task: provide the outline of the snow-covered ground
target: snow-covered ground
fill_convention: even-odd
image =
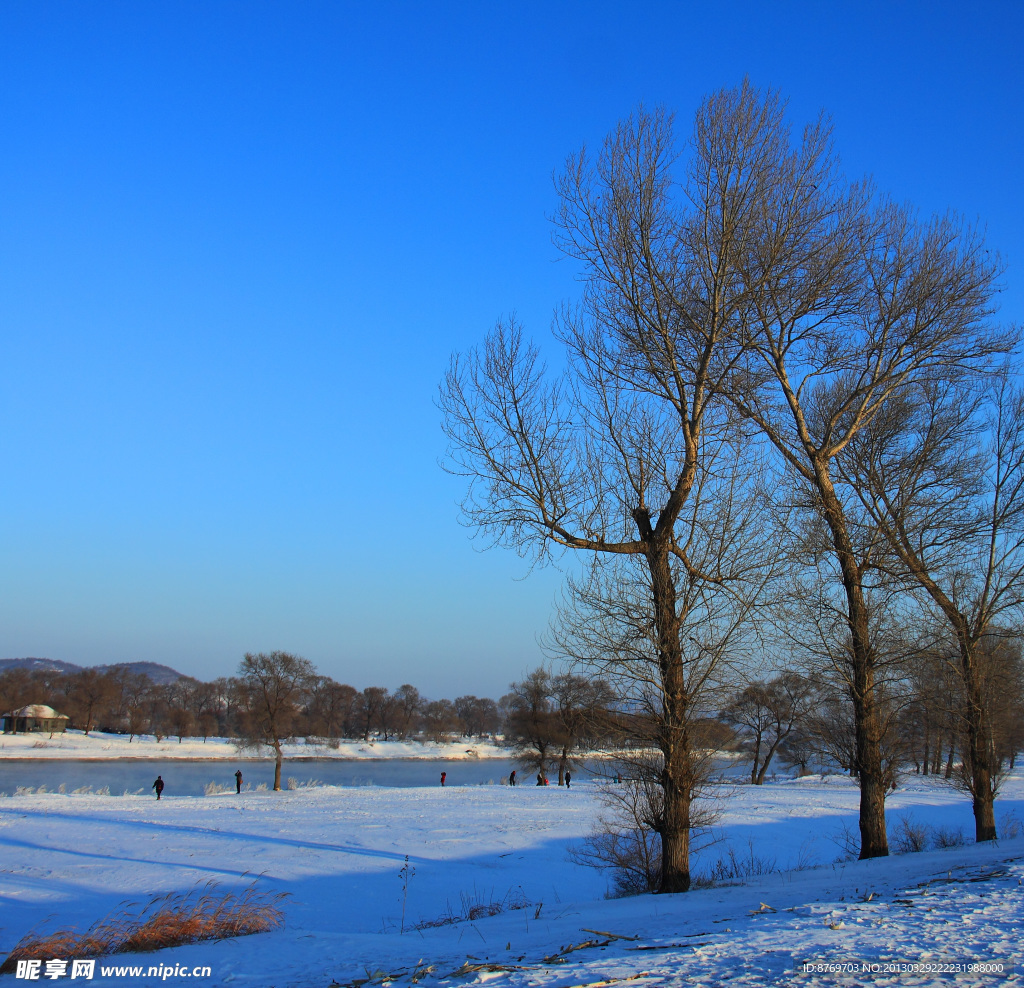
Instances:
[[[964,963],[978,958],[1021,967],[1024,836],[975,847],[969,801],[937,780],[913,778],[887,801],[891,832],[902,818],[966,834],[965,846],[861,862],[835,862],[841,850],[833,841],[845,826],[856,829],[857,789],[842,777],[812,778],[733,788],[721,801],[717,843],[702,852],[698,872],[733,850],[785,870],[683,895],[604,900],[607,876],[569,861],[566,850],[588,832],[600,807],[595,784],[584,783],[568,791],[554,787],[323,788],[274,793],[168,798],[41,794],[0,799],[0,948],[7,952],[24,932],[42,922],[85,927],[120,904],[215,880],[230,889],[253,879],[268,892],[285,892],[286,927],[278,932],[118,959],[110,963],[211,968],[206,984],[285,988],[387,980],[396,985],[424,985],[597,986],[631,979],[638,984],[823,985],[827,984],[924,985],[947,983],[939,974],[880,973],[843,980],[834,973],[798,973],[798,963]],[[1024,821],[1024,773],[1018,770],[997,802],[997,818]],[[415,928],[493,902],[504,910],[486,919]],[[958,985],[1000,985],[1021,982],[1021,973],[961,976]],[[138,985],[192,980],[128,975],[102,979],[97,966],[96,983]],[[403,863],[411,865],[402,933]]]
[[[180,742],[177,737],[156,740],[152,735],[136,736],[132,741],[125,735],[92,732],[88,737],[76,729],[52,736],[46,733],[0,734],[0,758],[39,758],[63,760],[129,758],[162,760],[171,759],[237,759],[240,752],[235,740],[223,738],[186,738]],[[307,744],[303,738],[294,743],[283,745],[285,758],[305,757],[350,759],[409,758],[435,759],[508,758],[508,750],[488,741],[473,739],[441,744],[428,741],[343,741],[337,744]]]

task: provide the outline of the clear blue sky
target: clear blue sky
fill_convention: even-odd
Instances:
[[[1024,320],[1024,4],[903,3],[307,2],[63,2],[4,0],[0,19],[0,656],[45,656],[85,664],[151,659],[205,679],[232,673],[245,650],[290,649],[356,688],[412,682],[431,696],[495,695],[543,658],[537,645],[561,577],[554,570],[531,574],[512,553],[476,551],[456,519],[460,484],[436,465],[444,445],[433,397],[451,352],[475,343],[498,317],[513,310],[541,337],[556,305],[576,292],[571,270],[550,244],[551,174],[580,143],[597,141],[640,101],[675,108],[685,131],[703,94],[743,79],[782,91],[798,124],[827,109],[846,168],[930,213],[951,207],[987,225],[989,243],[1007,259],[1003,318]]]

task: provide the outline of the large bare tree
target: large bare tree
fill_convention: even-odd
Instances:
[[[1013,386],[1007,371],[977,390],[955,375],[938,374],[901,390],[860,432],[837,463],[841,477],[885,536],[896,558],[894,570],[914,582],[954,640],[955,671],[962,686],[958,716],[964,770],[961,779],[973,802],[977,842],[996,839],[994,803],[1000,777],[994,725],[999,665],[993,640],[1024,618],[1024,391]]]
[[[761,563],[725,551],[707,552],[712,533],[727,533],[724,545],[736,551],[746,544],[735,536],[753,485],[725,463],[742,463],[754,444],[740,433],[720,392],[739,362],[747,301],[737,275],[747,230],[762,204],[748,183],[762,149],[746,121],[715,100],[703,105],[683,164],[668,114],[639,111],[611,133],[595,156],[584,150],[570,158],[558,183],[557,243],[581,265],[582,300],[562,313],[556,328],[564,348],[565,372],[550,374],[515,322],[499,323],[481,348],[455,358],[440,392],[452,471],[470,480],[463,508],[465,521],[483,535],[541,561],[560,549],[623,561],[619,574],[640,583],[651,666],[657,680],[659,780],[663,796],[661,891],[685,891],[690,885],[689,840],[694,783],[696,687],[706,683],[706,645],[693,633],[694,607],[713,587],[724,598],[762,580]],[[694,491],[732,490],[720,504]]]
[[[763,152],[756,160],[758,209],[743,232],[745,248],[735,274],[745,287],[746,364],[734,380],[732,396],[737,409],[764,432],[795,476],[812,491],[840,573],[851,645],[851,693],[856,729],[856,759],[861,788],[860,827],[862,858],[888,854],[884,814],[885,781],[881,755],[882,726],[876,687],[876,651],[870,631],[870,606],[865,597],[865,567],[850,522],[851,493],[837,483],[835,460],[889,402],[939,370],[949,379],[967,379],[1009,344],[987,324],[997,270],[978,236],[949,216],[921,223],[911,210],[879,197],[868,184],[849,184],[841,175],[825,121],[812,124],[794,143],[780,99],[745,86],[715,98],[721,114],[752,122]]]

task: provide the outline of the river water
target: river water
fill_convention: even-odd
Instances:
[[[0,759],[0,792],[12,796],[18,787],[44,787],[49,791],[58,791],[62,784],[67,792],[89,786],[94,791],[107,788],[112,795],[137,792],[150,793],[154,781],[159,774],[165,782],[164,796],[202,796],[207,785],[212,782],[234,789],[234,771],[242,769],[244,785],[254,789],[261,783],[272,789],[274,772],[273,760],[109,760]],[[282,768],[282,786],[291,778],[302,784],[312,779],[324,785],[410,787],[439,785],[441,773],[445,771],[447,786],[502,784],[516,765],[505,759],[442,760],[438,759],[285,759]]]

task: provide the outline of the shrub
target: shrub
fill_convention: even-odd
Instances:
[[[1012,840],[1020,837],[1023,830],[1021,822],[1014,812],[1011,811],[1006,813],[1000,818],[998,830],[999,835],[1004,839]]]
[[[699,887],[708,887],[721,884],[728,881],[770,874],[776,871],[776,859],[757,856],[754,851],[754,844],[752,838],[748,843],[749,855],[744,857],[738,856],[734,848],[730,847],[725,856],[720,856],[708,872],[700,874],[693,883]]]
[[[856,859],[859,855],[860,841],[859,833],[847,822],[843,822],[837,830],[830,836],[830,840],[839,847],[842,853],[837,857],[837,862],[847,861]]]
[[[953,828],[947,828],[941,827],[936,829],[934,836],[934,846],[941,849],[943,848],[960,847],[965,845],[965,836],[961,827]]]
[[[460,892],[460,909],[456,912],[449,901],[446,905],[447,912],[439,918],[420,922],[413,928],[420,930],[441,927],[498,915],[506,911],[526,909],[535,906],[524,895],[521,888],[517,890],[511,890],[500,900],[493,899],[493,894],[485,895],[474,888],[472,893]]]
[[[628,777],[617,783],[607,783],[599,793],[608,811],[598,819],[593,832],[580,844],[570,848],[568,857],[576,863],[611,871],[610,898],[636,895],[654,891],[659,887],[661,879],[661,838],[654,825],[662,816],[663,795],[653,772],[640,771],[637,777]],[[694,802],[691,809],[691,853],[706,845],[709,838],[709,829],[715,818],[713,810],[704,802]],[[637,769],[636,762],[630,768]]]
[[[913,817],[908,815],[899,819],[890,837],[890,841],[896,854],[914,853],[926,850],[931,841],[932,829],[926,824],[917,822]]]
[[[311,778],[304,781],[300,781],[293,777],[288,777],[286,783],[287,790],[294,790],[318,787],[323,785],[319,780]]]
[[[277,929],[283,925],[283,914],[278,904],[286,893],[269,894],[258,892],[253,884],[237,893],[219,893],[214,882],[185,893],[170,893],[154,900],[136,916],[124,911],[100,920],[82,934],[71,928],[46,934],[32,930],[23,937],[0,967],[0,974],[16,971],[17,960],[30,959],[45,961],[73,956],[100,956],[121,953],[147,952],[196,942],[248,935]]]

